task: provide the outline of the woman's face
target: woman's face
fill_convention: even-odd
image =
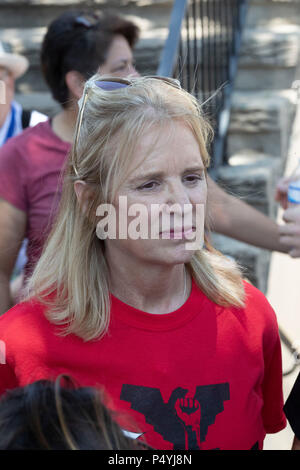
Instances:
[[[98,73],[103,75],[107,75],[126,78],[130,76],[135,77],[139,75],[135,68],[133,58],[132,51],[126,39],[121,35],[116,35],[113,40],[108,51],[106,61],[99,67]]]
[[[195,239],[202,246],[203,242],[204,224],[207,190],[205,171],[200,152],[198,143],[192,131],[182,122],[174,122],[161,129],[152,129],[139,142],[132,163],[132,171],[119,189],[115,202],[117,226],[116,233],[116,239],[106,239],[104,243],[110,255],[115,256],[121,255],[145,262],[171,265],[188,262],[191,258],[195,250]],[[123,236],[125,222],[127,231],[125,238],[120,238],[120,226],[121,222]],[[163,211],[158,211],[159,206]]]
[[[139,75],[135,68],[133,58],[132,51],[126,39],[121,35],[115,35],[108,50],[106,61],[101,65],[97,71],[98,74],[111,76],[124,78],[131,77],[138,77]],[[86,79],[79,72],[71,71],[66,74],[66,80],[70,95],[73,98],[77,101],[82,95]]]
[[[11,108],[11,103],[13,99],[14,95],[14,91],[15,81],[11,72],[7,69],[1,66],[0,67],[0,81],[3,83],[0,83],[0,126],[2,126]]]

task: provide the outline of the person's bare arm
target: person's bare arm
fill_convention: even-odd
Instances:
[[[288,247],[280,242],[279,232],[279,228],[275,221],[263,214],[246,203],[227,193],[216,183],[208,176],[208,213],[210,226],[211,230],[246,243],[265,249],[287,253]]]
[[[26,213],[16,208],[12,205],[0,198],[0,315],[6,312],[13,304],[10,291],[10,280],[22,241],[24,239],[26,226]]]
[[[295,435],[292,447],[291,451],[292,450],[300,450],[300,439],[299,441]]]

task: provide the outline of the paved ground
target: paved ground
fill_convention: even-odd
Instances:
[[[292,341],[299,341],[299,351],[300,349],[300,259],[292,259],[286,255],[275,253],[272,256],[268,286],[268,290],[267,297],[274,309],[277,315],[279,326]],[[300,156],[300,99],[294,125],[293,136],[290,150],[289,151],[286,173],[288,176],[297,164],[297,160]],[[291,448],[293,438],[293,434],[288,424],[286,429],[274,435],[268,435],[266,439],[264,448],[267,450],[287,450]],[[285,400],[286,399],[300,370],[299,365],[293,373],[284,377],[283,382]],[[287,371],[293,362],[287,348],[283,343],[282,347],[283,359],[283,369]],[[278,213],[278,221],[282,224],[281,212]]]
[[[280,328],[289,336],[292,341],[300,340],[300,259],[293,260],[284,255],[277,254],[273,256],[269,284],[268,299],[276,312]],[[290,449],[293,438],[293,433],[288,425],[286,429],[274,435],[268,435],[265,444],[265,450],[275,449],[282,450]],[[284,395],[286,399],[300,370],[298,365],[293,373],[283,377]],[[283,343],[282,347],[283,359],[283,370],[288,371],[293,363],[292,357],[287,347]]]

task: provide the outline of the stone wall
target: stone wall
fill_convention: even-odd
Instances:
[[[168,26],[173,0],[71,0],[0,0],[0,39],[9,42],[16,53],[24,54],[30,62],[30,67],[27,73],[17,82],[17,99],[26,107],[34,106],[38,110],[52,116],[58,110],[58,106],[52,99],[41,73],[39,55],[41,43],[48,26],[53,19],[66,10],[88,8],[98,10],[114,9],[136,22],[140,29],[140,39],[135,50],[135,56],[138,70],[143,74],[155,74],[159,63],[160,55],[168,33]]]
[[[284,170],[290,142],[291,129],[294,119],[297,94],[293,86],[294,81],[300,78],[300,0],[249,0],[246,29],[243,35],[243,39],[234,91],[228,140],[229,165],[220,169],[218,177],[219,183],[228,191],[247,202],[270,217],[275,218],[277,213],[277,205],[274,201],[275,185]],[[219,249],[238,260],[245,268],[254,284],[265,292],[267,284],[270,252],[218,235],[214,237],[216,245]]]

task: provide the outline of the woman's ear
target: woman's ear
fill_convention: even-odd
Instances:
[[[73,70],[68,72],[65,76],[65,80],[71,96],[78,100],[81,98],[84,88],[85,80],[83,76],[78,72]]]
[[[86,214],[90,205],[92,198],[95,197],[94,192],[93,190],[89,188],[86,182],[82,180],[79,180],[74,182],[74,189],[80,207],[83,213]]]

